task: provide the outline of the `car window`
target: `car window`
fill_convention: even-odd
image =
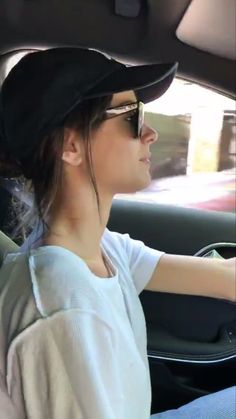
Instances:
[[[235,183],[236,151],[235,102],[231,99],[195,83],[176,78],[171,87],[163,97],[145,106],[145,121],[158,131],[158,141],[151,148],[152,155],[150,168],[152,180],[151,184],[145,189],[133,194],[124,194],[116,195],[116,199],[127,199],[162,204],[170,204],[201,209],[229,212],[235,212]]]

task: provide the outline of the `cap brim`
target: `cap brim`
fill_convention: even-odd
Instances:
[[[107,76],[85,95],[89,98],[91,97],[107,95],[117,93],[128,90],[134,90],[137,96],[137,99],[145,103],[155,100],[164,94],[171,84],[175,76],[178,67],[178,63],[167,63],[163,64],[156,64],[137,66],[133,66],[120,69],[113,72]]]

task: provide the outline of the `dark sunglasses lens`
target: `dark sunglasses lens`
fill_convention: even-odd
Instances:
[[[138,134],[139,115],[139,111],[138,108],[134,110],[133,110],[131,115],[128,117],[128,121],[129,121],[132,132],[132,136],[135,138],[137,138]]]
[[[144,108],[142,103],[139,103],[139,104],[138,108],[134,111],[132,117],[130,117],[130,122],[132,129],[134,137],[134,138],[139,139],[141,135],[141,132],[144,121]]]
[[[141,136],[142,129],[144,122],[144,104],[141,102],[139,102],[138,113],[138,122],[137,133],[138,138],[142,137]]]

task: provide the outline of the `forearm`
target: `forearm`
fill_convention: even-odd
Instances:
[[[184,294],[206,296],[215,298],[226,299],[230,301],[236,301],[235,278],[235,258],[226,260],[191,257],[192,256],[180,256],[165,254],[161,259],[148,286],[148,289],[156,291]]]

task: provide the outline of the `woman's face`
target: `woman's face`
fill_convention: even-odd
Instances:
[[[150,158],[150,145],[157,140],[157,132],[144,123],[140,139],[135,139],[130,124],[126,119],[129,115],[126,113],[104,121],[94,134],[91,142],[93,166],[99,193],[105,192],[113,195],[119,193],[130,193],[135,192],[148,186],[151,180],[150,171],[150,163],[141,160],[141,159]],[[127,91],[120,93],[114,94],[110,107],[123,106],[121,105],[132,103],[137,101],[136,97],[133,91]]]

